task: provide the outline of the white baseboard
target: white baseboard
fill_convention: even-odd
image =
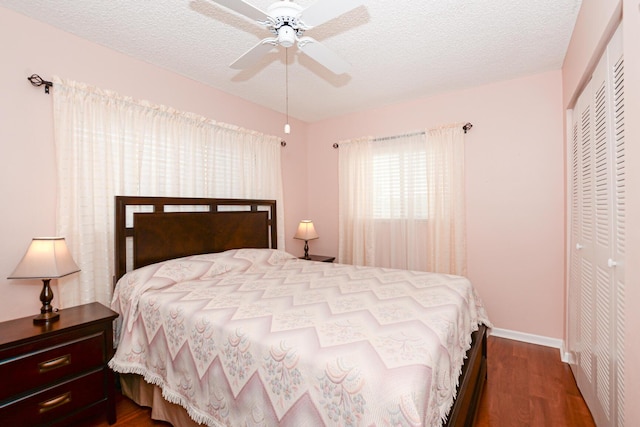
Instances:
[[[499,337],[548,347],[557,348],[560,352],[561,360],[565,363],[573,363],[573,359],[571,353],[566,350],[564,340],[526,333],[504,329],[498,328],[492,328],[490,334]]]

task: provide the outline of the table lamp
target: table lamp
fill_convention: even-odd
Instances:
[[[59,278],[80,271],[79,267],[75,263],[68,249],[64,237],[48,237],[46,238],[33,238],[31,243],[26,253],[14,271],[7,279],[42,279],[43,283],[43,288],[39,298],[42,303],[41,314],[32,320],[37,324],[54,322],[59,319],[59,313],[53,311],[51,304],[53,297],[53,293],[50,286],[50,280]]]
[[[301,220],[298,227],[296,234],[294,236],[295,239],[305,240],[304,252],[304,259],[309,260],[310,258],[308,252],[308,240],[318,239],[319,237],[315,230],[312,220]]]

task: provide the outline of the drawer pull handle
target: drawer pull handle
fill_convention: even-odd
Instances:
[[[48,361],[38,363],[39,373],[44,373],[60,367],[65,366],[71,364],[71,358],[69,353],[65,355]]]
[[[63,405],[71,402],[71,392],[67,392],[57,397],[51,399],[44,402],[39,403],[39,413],[44,413],[50,410],[54,409]]]

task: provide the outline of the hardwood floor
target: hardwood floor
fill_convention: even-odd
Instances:
[[[559,350],[495,337],[488,337],[488,379],[482,396],[475,426],[479,427],[492,426],[545,427],[549,426],[558,427],[565,426],[570,427],[595,426],[593,419],[577,387],[569,365],[561,362]]]
[[[588,409],[578,390],[569,366],[561,362],[559,350],[495,337],[488,337],[488,378],[478,412],[476,427],[552,427],[590,427],[595,425]],[[116,427],[145,427],[156,426],[169,427],[168,423],[151,420],[149,409],[140,407],[128,399],[118,394]],[[109,427],[103,416],[82,423],[82,427]]]
[[[128,398],[123,396],[117,390],[116,397],[116,406],[117,420],[115,424],[109,425],[105,416],[97,416],[74,426],[76,427],[163,427],[171,427],[171,424],[164,422],[151,419],[150,415],[151,411],[149,408],[141,407]]]

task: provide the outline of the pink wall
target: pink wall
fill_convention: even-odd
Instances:
[[[364,135],[383,136],[408,132],[450,123],[471,121],[474,126],[466,138],[466,176],[468,243],[468,275],[485,301],[490,316],[496,327],[554,338],[563,339],[564,307],[563,262],[564,252],[563,121],[561,75],[560,70],[479,87],[337,118],[310,125],[308,155],[309,216],[315,221],[320,239],[311,242],[311,253],[336,255],[338,247],[338,150],[331,148],[334,142]]]
[[[635,142],[627,144],[626,153],[628,191],[627,192],[626,230],[627,234],[626,245],[625,281],[626,287],[624,372],[625,402],[625,419],[628,425],[636,425],[640,419],[640,405],[635,404],[640,398],[640,346],[638,335],[640,328],[640,262],[640,216],[640,143],[640,121],[640,78],[640,51],[637,46],[640,35],[640,12],[637,0],[605,0],[594,2],[583,2],[563,67],[563,105],[567,108],[571,108],[581,90],[584,81],[590,74],[612,32],[622,19],[625,69],[625,132],[627,140]]]
[[[52,114],[52,97],[39,88],[33,88],[25,78],[36,72],[47,80],[57,75],[184,110],[269,134],[282,136],[284,117],[280,114],[167,71],[89,42],[0,7],[0,39],[2,43],[0,55],[0,172],[2,211],[0,215],[0,234],[3,240],[0,253],[0,321],[37,313],[40,307],[39,297],[41,281],[7,280],[26,249],[32,237],[55,234],[55,174]],[[288,143],[282,151],[287,243],[292,251],[300,250],[301,242],[291,239],[299,218],[306,215],[306,169],[299,159],[306,157],[306,123],[292,121],[292,133],[286,139]]]

